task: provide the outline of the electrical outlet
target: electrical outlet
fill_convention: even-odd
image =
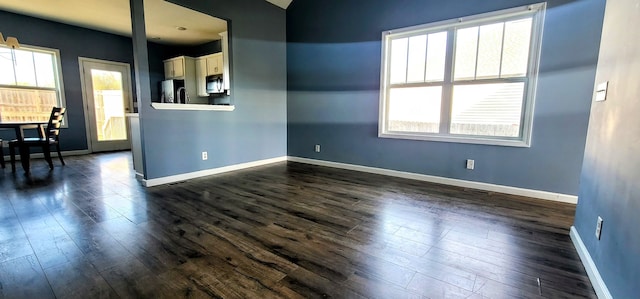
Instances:
[[[474,160],[470,159],[467,159],[466,162],[466,169],[471,170],[475,169],[474,168]]]
[[[202,160],[207,160],[208,158],[208,153],[205,151],[203,151],[202,154]]]
[[[317,144],[315,146],[315,152],[319,153],[321,150],[320,146],[321,145]]]
[[[597,221],[597,222],[595,235],[598,240],[600,240],[602,231],[603,220],[599,215]]]

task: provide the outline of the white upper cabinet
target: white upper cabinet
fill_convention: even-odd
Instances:
[[[206,58],[207,70],[207,75],[214,75],[223,74],[223,54],[221,53],[217,53],[211,55],[205,56]]]
[[[216,53],[208,55],[199,57],[196,60],[196,74],[197,92],[198,96],[204,97],[208,95],[206,88],[206,77],[213,75],[222,75],[224,70],[223,53]]]
[[[223,53],[216,53],[209,55],[198,57],[199,62],[198,64],[201,69],[201,75],[207,76],[214,75],[223,74],[224,67],[223,62]]]
[[[185,79],[185,56],[173,58],[164,61],[164,65],[165,79]]]
[[[164,61],[165,80],[174,79],[184,80],[187,97],[189,98],[189,103],[195,103],[206,102],[204,98],[203,100],[197,98],[200,94],[197,88],[199,87],[196,63],[197,65],[197,60],[192,57],[184,56],[181,56],[165,60]]]
[[[206,88],[207,65],[207,61],[205,57],[200,57],[196,59],[196,73],[197,95],[203,97],[209,96],[208,95]]]

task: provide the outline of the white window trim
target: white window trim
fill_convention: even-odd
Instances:
[[[382,33],[381,69],[380,84],[379,123],[378,137],[386,138],[420,140],[491,145],[519,147],[530,147],[533,128],[534,108],[539,70],[543,27],[547,2],[539,3],[475,15],[386,31]],[[387,130],[387,121],[388,109],[387,100],[390,90],[389,78],[390,74],[390,60],[388,56],[391,37],[413,36],[417,33],[426,33],[439,32],[444,29],[453,30],[460,28],[480,25],[484,23],[490,23],[496,20],[504,20],[510,18],[514,18],[532,13],[532,34],[529,52],[530,54],[527,75],[528,81],[525,86],[525,99],[523,105],[523,114],[521,126],[521,137],[516,138],[460,135],[437,133],[397,132]],[[447,84],[447,80],[453,83],[453,58],[446,60],[445,76],[449,76],[442,85]],[[447,55],[454,55],[454,48],[449,46],[455,42],[455,35],[449,35]],[[417,85],[431,85],[428,82]],[[450,120],[450,116],[441,121]],[[459,26],[452,26],[459,23]]]
[[[60,52],[58,49],[27,45],[21,44],[19,49],[24,49],[29,51],[50,53],[54,55],[56,60],[54,72],[57,74],[56,78],[56,83],[59,89],[51,88],[34,87],[15,85],[0,85],[0,87],[21,89],[38,90],[56,90],[58,93],[58,98],[60,107],[66,107],[65,91],[64,87],[61,63],[61,59]],[[65,117],[62,124],[61,128],[68,128],[68,124],[67,117]],[[2,45],[3,48],[7,46]]]

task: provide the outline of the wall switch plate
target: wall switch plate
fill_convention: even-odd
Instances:
[[[598,215],[596,230],[595,234],[597,239],[600,240],[601,236],[603,221],[603,219],[599,216]]]
[[[595,100],[596,102],[605,101],[606,99],[608,87],[608,81],[605,81],[605,82],[598,84],[596,88],[596,95]]]
[[[466,162],[466,169],[471,170],[473,170],[475,165],[474,160],[470,159],[467,159]]]
[[[319,153],[321,150],[320,146],[321,145],[317,144],[315,146],[315,152]]]
[[[205,151],[203,151],[202,154],[202,160],[207,160],[208,158],[208,153]]]

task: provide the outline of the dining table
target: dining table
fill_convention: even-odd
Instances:
[[[19,149],[20,158],[22,166],[27,175],[30,171],[30,151],[28,146],[24,146],[22,142],[25,137],[25,130],[37,129],[39,135],[43,130],[44,126],[46,126],[48,122],[0,122],[0,129],[14,129],[16,138]]]

